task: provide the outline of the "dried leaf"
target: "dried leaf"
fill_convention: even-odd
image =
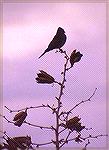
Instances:
[[[13,120],[16,122],[13,124],[19,127],[21,126],[25,119],[27,115],[27,111],[23,112],[24,111],[20,112],[17,114],[15,116]]]
[[[24,144],[28,147],[30,146],[31,142],[31,137],[29,136],[25,136],[27,137],[23,136],[21,137],[14,137],[13,139],[17,142],[21,144],[21,145]]]
[[[83,56],[80,52],[76,52],[76,50],[74,50],[71,54],[70,59],[71,67],[73,67],[74,63],[79,62],[80,61],[82,56]]]
[[[37,83],[41,83],[44,84],[45,83],[50,84],[54,82],[55,81],[53,77],[45,72],[46,71],[40,70],[40,73],[37,74],[38,77],[35,78],[37,82]]]
[[[23,111],[21,112],[20,112],[17,114],[15,116],[13,120],[14,121],[18,120],[19,119],[23,116],[27,115],[27,113]]]
[[[70,129],[75,128],[75,124],[77,124],[80,120],[82,118],[74,117],[72,118],[66,122],[67,129],[68,128]]]

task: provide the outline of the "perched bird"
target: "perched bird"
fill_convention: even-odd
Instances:
[[[44,52],[39,58],[43,56],[45,53],[50,51],[54,49],[59,49],[64,45],[66,41],[66,37],[64,29],[63,29],[60,27],[59,27],[56,34],[48,46],[48,47]]]

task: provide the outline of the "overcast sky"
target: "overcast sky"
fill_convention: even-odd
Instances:
[[[67,110],[71,108],[80,101],[88,99],[96,88],[98,88],[91,102],[85,103],[74,110],[74,115],[80,115],[81,119],[85,126],[94,128],[93,134],[105,134],[106,128],[106,7],[105,3],[4,3],[3,6],[3,101],[5,105],[12,109],[23,108],[29,106],[35,106],[43,104],[56,104],[55,98],[58,94],[59,89],[57,85],[40,85],[35,82],[36,73],[41,69],[52,75],[57,81],[61,81],[61,73],[63,69],[64,58],[59,53],[55,53],[55,50],[45,54],[42,58],[38,59],[38,58],[45,50],[55,34],[59,26],[63,28],[66,32],[67,40],[63,48],[70,55],[73,50],[76,49],[81,52],[83,56],[80,62],[75,64],[73,68],[67,73],[67,80],[63,98],[64,107],[63,109]],[[22,135],[32,135],[34,142],[45,142],[49,141],[52,134],[47,131],[43,131],[39,129],[30,128],[26,124],[26,130],[24,125],[19,128],[4,122],[4,128],[10,136]],[[27,120],[33,123],[42,125],[49,124],[53,125],[54,122],[52,114],[50,116],[48,111],[42,109],[40,110],[29,111]],[[101,139],[91,143],[90,146],[98,146],[102,147],[105,146],[105,138],[99,138]],[[7,111],[4,111],[7,117],[11,118]],[[78,144],[70,143],[70,146],[78,146]]]

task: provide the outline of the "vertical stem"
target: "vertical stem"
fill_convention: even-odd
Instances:
[[[68,62],[69,58],[66,53],[67,52],[64,52],[66,60],[65,64],[64,65],[63,77],[60,87],[60,91],[58,99],[57,97],[58,103],[58,107],[56,113],[56,128],[55,132],[56,138],[56,150],[59,150],[60,149],[59,136],[59,114],[60,116],[59,112],[60,114],[61,102],[61,98],[63,94],[64,84],[66,80],[65,81],[66,69]]]

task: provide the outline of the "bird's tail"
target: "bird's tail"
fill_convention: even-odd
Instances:
[[[45,50],[44,53],[40,56],[38,57],[41,58],[46,52]]]

